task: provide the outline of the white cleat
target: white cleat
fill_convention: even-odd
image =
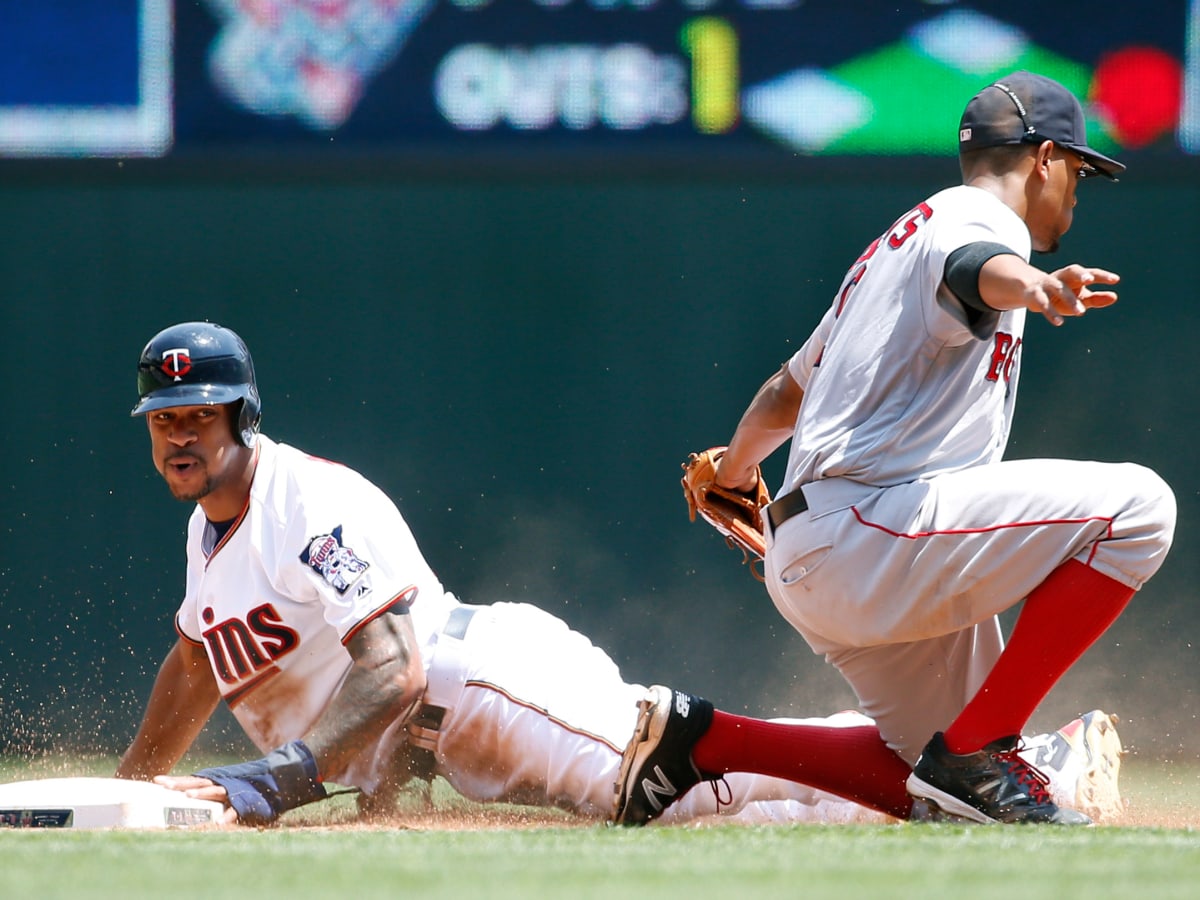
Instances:
[[[1027,743],[1030,761],[1050,777],[1056,802],[1086,814],[1097,823],[1110,824],[1121,818],[1126,810],[1126,803],[1121,797],[1118,783],[1123,746],[1116,729],[1118,717],[1097,709],[1076,718],[1052,734],[1036,736]]]

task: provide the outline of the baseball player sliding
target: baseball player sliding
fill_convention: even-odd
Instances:
[[[902,214],[854,260],[812,337],[755,395],[716,467],[716,484],[753,494],[764,458],[791,439],[785,482],[766,512],[765,581],[779,612],[844,675],[889,747],[914,770],[906,779],[908,792],[948,813],[982,822],[1088,823],[1087,817],[1053,802],[1043,773],[1016,752],[1028,718],[1060,677],[1095,642],[1160,566],[1172,542],[1177,509],[1172,491],[1155,473],[1138,465],[1040,459],[1001,461],[1015,403],[1027,310],[1055,324],[1115,302],[1116,273],[1075,263],[1048,273],[1028,263],[1030,251],[1053,252],[1072,223],[1080,180],[1117,176],[1125,167],[1088,146],[1081,104],[1064,86],[1029,72],[1017,72],[981,90],[966,106],[958,133],[963,184],[937,193]],[[654,754],[664,739],[652,734],[630,751],[632,769]],[[1024,601],[1005,648],[996,615]],[[663,735],[673,730],[668,713],[659,713]]]
[[[261,406],[250,353],[234,331],[194,321],[167,328],[147,343],[138,365],[139,400],[132,413],[146,420],[154,462],[175,498],[196,504],[188,526],[186,593],[175,619],[178,639],[161,666],[137,734],[118,765],[118,778],[150,778],[198,798],[225,802],[228,822],[267,824],[289,809],[326,797],[325,782],[358,787],[367,811],[385,811],[399,786],[411,778],[442,774],[464,797],[562,807],[594,817],[610,816],[628,737],[649,708],[645,696],[689,696],[624,682],[611,658],[558,619],[528,604],[463,605],[439,583],[394,504],[377,488],[352,470],[273,441],[259,432]],[[674,789],[651,772],[633,794],[651,808],[679,798],[665,818],[679,820],[721,811],[752,821],[840,821],[912,814],[900,781],[860,805],[840,797],[855,794],[853,773],[841,774],[840,759],[815,767],[809,786],[748,769],[733,752],[719,767],[731,773],[721,802],[696,777]],[[1119,742],[1110,718],[1098,711],[1043,739],[1035,752],[1054,758],[1055,787],[1070,801],[1115,805]],[[168,776],[223,699],[264,758],[187,775]],[[748,722],[796,745],[817,733],[885,754],[874,725],[859,713],[768,723],[728,715],[730,725]],[[726,716],[694,697],[694,710]],[[625,821],[650,819],[627,809]]]

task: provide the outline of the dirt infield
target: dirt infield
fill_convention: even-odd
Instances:
[[[429,789],[409,787],[400,792],[397,811],[368,819],[359,816],[352,793],[336,797],[329,801],[290,813],[283,823],[288,827],[321,827],[434,831],[595,827],[599,822],[558,810],[500,804],[475,804],[460,797],[442,779],[436,779]],[[1128,753],[1121,763],[1120,781],[1125,810],[1119,817],[1098,821],[1098,827],[1123,827],[1177,829],[1200,828],[1200,765],[1178,761],[1154,760]],[[715,818],[672,828],[731,824],[728,819]]]
[[[475,811],[437,810],[423,814],[411,814],[365,820],[347,819],[322,823],[314,821],[288,821],[282,826],[289,829],[312,829],[380,831],[393,830],[407,830],[425,832],[448,832],[508,830],[574,829],[596,827],[599,823],[593,820],[538,811],[484,810]],[[1172,812],[1147,809],[1130,811],[1118,821],[1103,823],[1097,827],[1125,827],[1167,829],[1184,829],[1198,827],[1200,815],[1180,811]],[[728,825],[718,820],[710,820],[681,826],[665,826],[691,828]]]
[[[282,822],[282,827],[304,829],[363,830],[462,831],[590,828],[602,824],[597,820],[580,817],[561,811],[503,805],[473,805],[456,798],[444,806],[420,810],[411,809],[384,816],[360,817],[353,808],[346,806],[336,812],[318,808],[294,811]],[[1200,809],[1186,798],[1179,799],[1137,797],[1129,802],[1126,812],[1118,819],[1098,823],[1098,827],[1117,827],[1183,829],[1200,827]],[[728,820],[714,817],[684,825],[659,827],[699,828],[734,824]]]
[[[561,810],[503,804],[475,804],[460,797],[442,779],[436,779],[429,788],[412,786],[401,791],[395,811],[371,816],[360,816],[354,793],[343,793],[323,802],[289,812],[280,823],[282,828],[439,831],[457,831],[590,828],[599,825],[599,820],[580,817]],[[1098,823],[1102,827],[1122,827],[1176,829],[1200,828],[1200,764],[1189,761],[1152,760],[1134,754],[1125,757],[1121,770],[1121,791],[1127,808],[1119,818]],[[42,778],[110,774],[112,761],[59,756],[34,760],[0,759],[0,782]],[[717,818],[676,827],[700,827],[732,824],[726,819]]]

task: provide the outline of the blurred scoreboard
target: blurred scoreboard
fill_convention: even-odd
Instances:
[[[162,155],[171,147],[171,4],[165,0],[0,0],[0,155],[25,156],[52,155]]]
[[[0,0],[0,156],[176,156],[262,154],[488,160],[710,160],[730,164],[801,156],[952,155],[961,107],[984,83],[1018,68],[1032,69],[1057,78],[1085,100],[1093,145],[1114,153],[1176,156],[1200,152],[1200,0],[1113,4],[1067,0],[1009,0],[1003,3],[901,0],[187,0]]]

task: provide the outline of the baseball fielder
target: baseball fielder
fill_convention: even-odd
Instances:
[[[148,343],[139,362],[139,401],[132,414],[146,417],[155,464],[177,499],[197,503],[188,525],[186,594],[174,620],[179,637],[160,669],[141,725],[116,774],[124,779],[162,776],[176,765],[221,700],[266,757],[250,762],[156,781],[230,806],[228,820],[265,824],[289,809],[325,797],[325,781],[361,788],[366,809],[386,808],[397,787],[412,777],[443,776],[467,798],[555,806],[598,817],[609,815],[621,758],[647,688],[624,682],[611,658],[557,618],[528,604],[466,605],[447,592],[426,562],[399,511],[377,487],[344,466],[310,456],[258,433],[261,408],[249,351],[233,331],[207,323],[186,323],[163,330]],[[881,813],[791,781],[755,774],[734,774],[720,800],[706,786],[690,791],[667,817],[674,821],[719,812],[741,814],[747,821],[880,819]],[[1058,754],[1058,788],[1073,799],[1084,785],[1107,784],[1114,795],[1116,770],[1086,772],[1088,755],[1113,750],[1113,742],[1065,734],[1048,737],[1042,752]],[[874,726],[858,713],[795,722],[846,734]]]
[[[759,389],[719,464],[717,482],[745,489],[757,464],[791,438],[785,482],[767,511],[766,583],[779,612],[844,675],[889,745],[916,769],[906,782],[910,793],[951,813],[980,821],[1084,823],[1087,819],[1057,807],[1042,789],[1040,774],[1016,755],[1017,736],[1054,683],[1105,630],[1162,562],[1172,541],[1176,514],[1173,492],[1154,472],[1137,465],[1040,459],[1001,461],[1016,397],[1027,310],[1055,324],[1115,302],[1116,273],[1075,263],[1048,273],[1029,264],[1030,250],[1053,251],[1072,222],[1078,182],[1101,174],[1113,179],[1125,167],[1088,146],[1080,103],[1061,84],[1021,71],[982,90],[965,108],[959,135],[964,184],[935,194],[901,215],[855,259],[816,330],[791,360]],[[996,614],[1025,601],[1007,647],[1003,648]]]

